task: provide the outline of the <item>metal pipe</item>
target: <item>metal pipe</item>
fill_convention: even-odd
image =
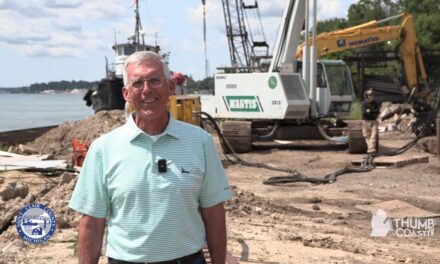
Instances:
[[[379,20],[376,21],[376,24],[380,24],[388,22],[394,20],[398,19],[404,16],[405,14],[406,13],[401,13],[401,14],[393,16]]]
[[[269,141],[274,139],[275,132],[277,131],[279,127],[279,123],[277,122],[270,132],[268,134],[264,135],[252,135],[252,141]]]
[[[333,137],[329,136],[325,131],[320,122],[321,121],[318,121],[314,124],[316,125],[321,136],[325,139],[330,141],[334,143],[348,143],[348,138],[347,136]]]
[[[317,59],[316,38],[316,34],[317,28],[316,30],[317,22],[317,0],[313,0],[313,12],[312,33],[312,37],[311,56],[310,85],[310,89],[312,92],[312,105],[311,112],[312,116],[318,116],[317,101],[317,86]]]
[[[302,71],[302,75],[304,79],[305,83],[305,86],[307,90],[307,95],[310,96],[310,57],[309,36],[309,1],[311,0],[305,0],[305,44],[303,47],[303,55],[302,62],[303,60]]]

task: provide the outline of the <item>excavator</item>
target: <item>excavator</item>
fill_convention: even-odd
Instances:
[[[411,93],[416,98],[425,99],[430,92],[427,75],[423,59],[417,39],[412,15],[405,13],[380,20],[375,20],[349,28],[320,34],[316,36],[317,56],[319,58],[328,54],[340,51],[359,48],[385,42],[392,40],[400,40],[398,47],[399,56],[403,63],[407,82],[402,88],[402,92],[406,95]],[[305,41],[296,49],[296,60],[302,60]],[[383,24],[397,19],[401,19],[400,25],[386,26],[380,26]],[[419,71],[425,87],[422,90],[419,83]]]
[[[380,20],[375,20],[359,25],[345,29],[329,32],[325,32],[316,36],[316,41],[317,57],[319,58],[332,53],[340,51],[364,47],[393,40],[399,40],[398,51],[399,56],[405,71],[406,82],[401,85],[401,92],[403,96],[407,98],[407,101],[412,103],[413,107],[416,112],[417,120],[413,127],[413,131],[417,134],[422,130],[430,110],[430,90],[425,66],[417,38],[413,20],[413,16],[407,13],[401,13],[401,14]],[[344,81],[345,75],[335,76],[334,70],[332,73],[326,72],[326,65],[337,62],[342,63],[342,61],[322,60],[319,75],[328,76],[329,79],[335,78]],[[296,50],[296,59],[301,61],[304,56],[304,52],[305,41]],[[399,25],[383,25],[383,24],[400,19],[401,21]],[[423,88],[419,81],[419,75],[423,83]]]

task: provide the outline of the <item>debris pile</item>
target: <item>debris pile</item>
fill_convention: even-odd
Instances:
[[[62,176],[60,181],[57,186],[38,200],[38,202],[44,204],[49,207],[53,211],[56,216],[57,224],[57,228],[64,229],[64,228],[77,227],[81,218],[81,214],[69,208],[68,205],[77,180],[77,174],[65,172]]]
[[[2,201],[7,201],[13,199],[17,197],[24,198],[28,195],[29,191],[29,187],[28,186],[25,182],[19,181],[14,181],[3,185],[0,189],[0,197]],[[2,182],[0,183],[3,183],[3,179]]]
[[[64,123],[57,127],[47,132],[33,142],[29,143],[26,147],[28,149],[32,149],[39,153],[49,154],[56,159],[64,159],[70,161],[73,154],[71,143],[72,138],[76,138],[83,142],[90,142],[92,141],[101,135],[106,133],[120,126],[125,123],[124,110],[112,110],[110,111],[101,111],[81,121],[69,122]]]
[[[407,104],[393,104],[390,102],[383,102],[381,106],[381,112],[378,119],[382,120],[379,128],[381,132],[399,131],[404,133],[406,136],[411,135],[412,131],[411,129],[412,125],[416,122],[416,117],[414,116],[414,112],[411,105]]]

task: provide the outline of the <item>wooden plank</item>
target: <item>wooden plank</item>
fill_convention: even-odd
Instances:
[[[0,161],[0,171],[5,170],[16,170],[28,168],[38,168],[42,169],[53,168],[65,168],[67,165],[65,160],[55,160],[33,161],[10,161],[10,162],[1,160],[3,161]]]
[[[44,160],[50,155],[34,155],[26,156],[12,153],[8,152],[0,151],[0,170],[14,170],[28,168],[44,168],[42,169],[51,168],[65,168],[67,164],[65,160]]]
[[[391,167],[401,167],[417,163],[428,163],[429,161],[429,157],[427,156],[386,156],[382,157],[378,157],[373,160],[373,164],[376,166]],[[352,163],[354,165],[361,165],[362,161],[363,160],[353,160]]]
[[[33,128],[17,130],[10,131],[0,132],[0,143],[3,144],[13,144],[31,141],[35,139],[51,129],[52,129],[59,126],[57,125],[52,125],[54,126],[49,126]]]

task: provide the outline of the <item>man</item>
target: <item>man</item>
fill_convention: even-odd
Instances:
[[[366,141],[367,145],[367,153],[370,154],[377,153],[378,149],[377,150],[378,144],[378,123],[377,118],[380,112],[380,107],[378,103],[374,99],[374,95],[372,90],[368,90],[364,92],[364,100],[362,103],[362,133]]]
[[[225,214],[222,202],[230,198],[232,193],[211,136],[200,128],[173,119],[167,111],[168,97],[173,94],[175,88],[167,66],[155,52],[137,52],[128,57],[125,63],[123,75],[124,81],[123,96],[135,109],[126,124],[95,140],[89,150],[69,206],[83,214],[79,228],[79,263],[98,263],[105,228],[107,224],[107,241],[106,253],[111,264],[130,263],[205,263],[201,250],[207,243],[213,263],[225,263],[226,247],[226,233]]]

